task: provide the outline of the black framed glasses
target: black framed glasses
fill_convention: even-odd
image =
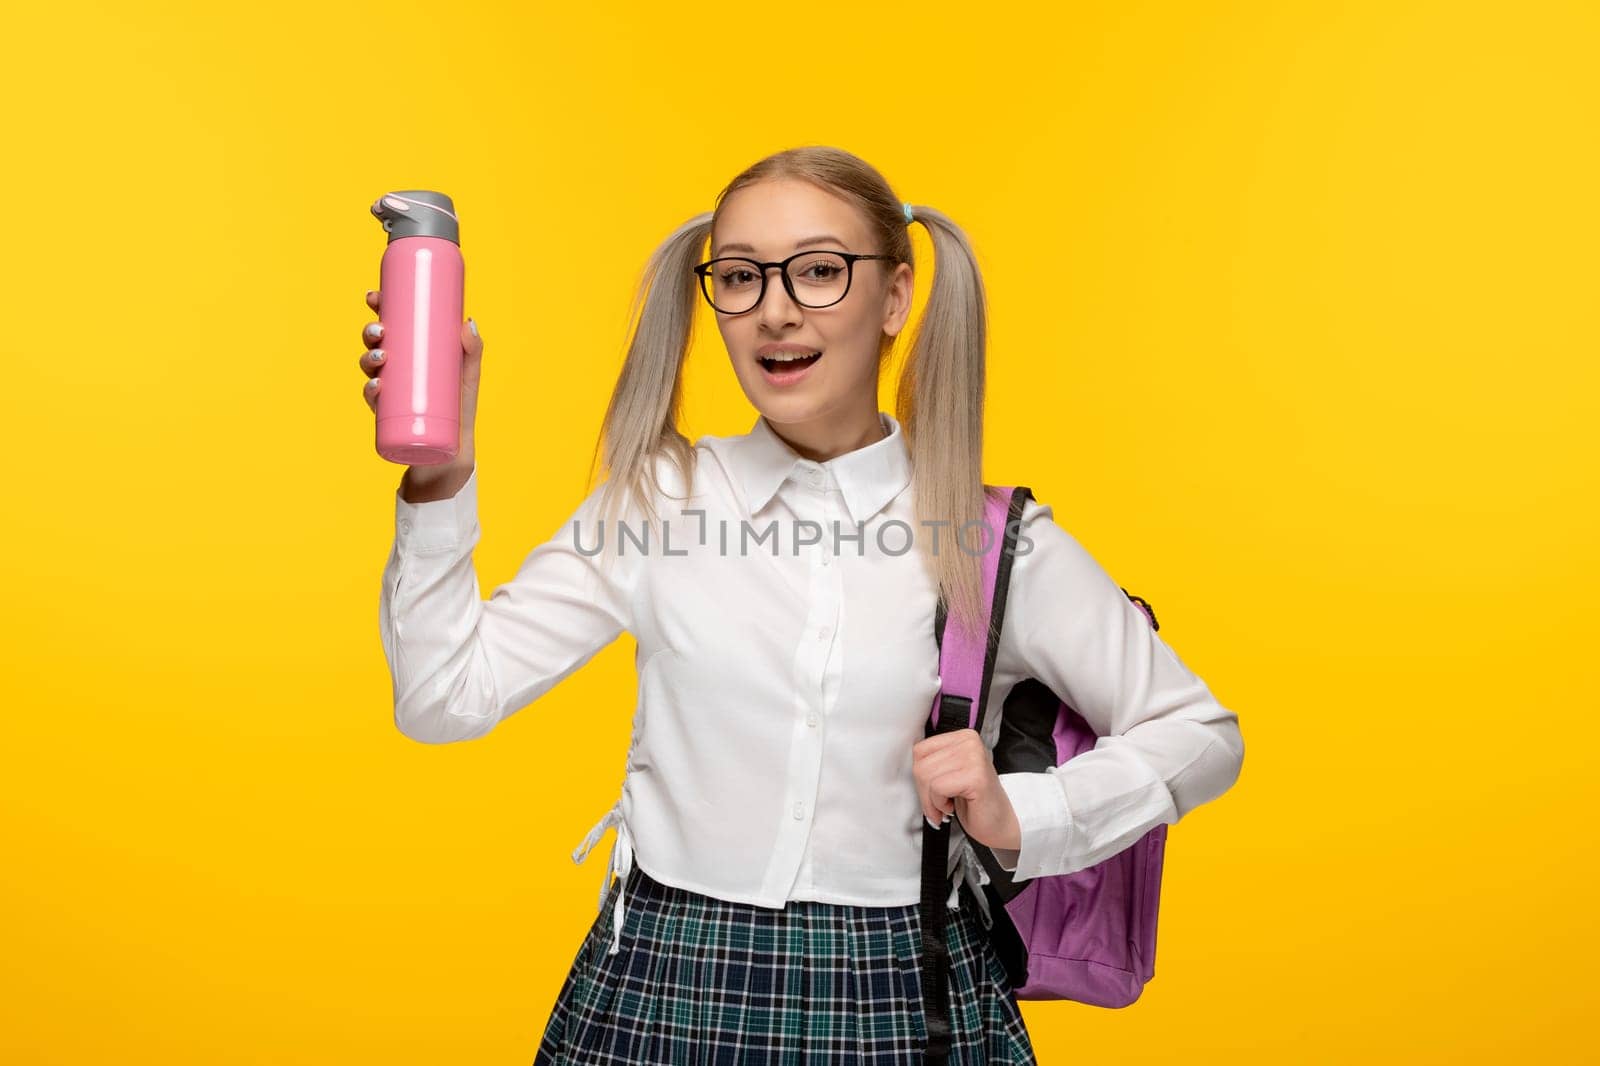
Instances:
[[[769,269],[779,267],[785,289],[792,300],[804,308],[815,309],[830,306],[842,300],[850,289],[854,264],[860,260],[894,260],[894,255],[860,254],[829,250],[803,250],[777,262],[763,262],[743,257],[720,257],[695,266],[693,270],[700,278],[702,293],[714,309],[725,314],[742,314],[760,306],[766,291]]]

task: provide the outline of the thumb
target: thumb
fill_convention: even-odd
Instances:
[[[481,357],[483,346],[483,342],[475,320],[469,317],[461,328],[461,340],[464,355],[470,359],[477,359]]]

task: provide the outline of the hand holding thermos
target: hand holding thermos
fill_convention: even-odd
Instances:
[[[462,322],[464,266],[459,244],[458,221],[449,198],[437,192],[410,190],[383,196],[370,209],[390,234],[381,265],[380,288],[367,293],[367,304],[379,317],[362,330],[367,351],[358,362],[369,378],[363,396],[376,417],[376,448],[383,458],[409,466],[400,491],[410,503],[450,497],[465,483],[475,463],[474,435],[482,346],[473,321]]]

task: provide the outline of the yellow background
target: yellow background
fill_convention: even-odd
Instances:
[[[835,143],[879,165],[902,198],[948,212],[975,240],[992,302],[986,476],[1029,486],[1124,585],[1152,600],[1171,644],[1240,715],[1248,756],[1235,789],[1172,829],[1154,982],[1126,1011],[1025,1002],[1041,1063],[1572,1062],[1592,1054],[1583,1012],[1593,1007],[1596,522],[1596,7],[1584,3],[613,5],[423,4],[44,4],[9,10],[0,43],[6,464],[4,521],[5,737],[0,746],[0,1059],[9,1063],[526,1064],[596,905],[610,834],[580,869],[569,854],[619,790],[634,688],[630,636],[480,742],[427,747],[396,732],[376,624],[398,468],[377,458],[356,362],[384,237],[367,206],[391,188],[445,189],[462,212],[468,307],[487,341],[479,437],[484,537],[476,558],[485,596],[575,507],[620,358],[630,289],[650,250],[752,160],[796,143]],[[743,432],[753,420],[708,316],[691,360],[688,433]],[[924,294],[932,251],[916,227]]]

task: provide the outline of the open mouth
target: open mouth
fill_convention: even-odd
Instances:
[[[758,360],[768,377],[777,381],[784,381],[798,377],[820,360],[822,352],[818,351],[807,355],[795,353],[782,353],[769,357],[759,357]]]

